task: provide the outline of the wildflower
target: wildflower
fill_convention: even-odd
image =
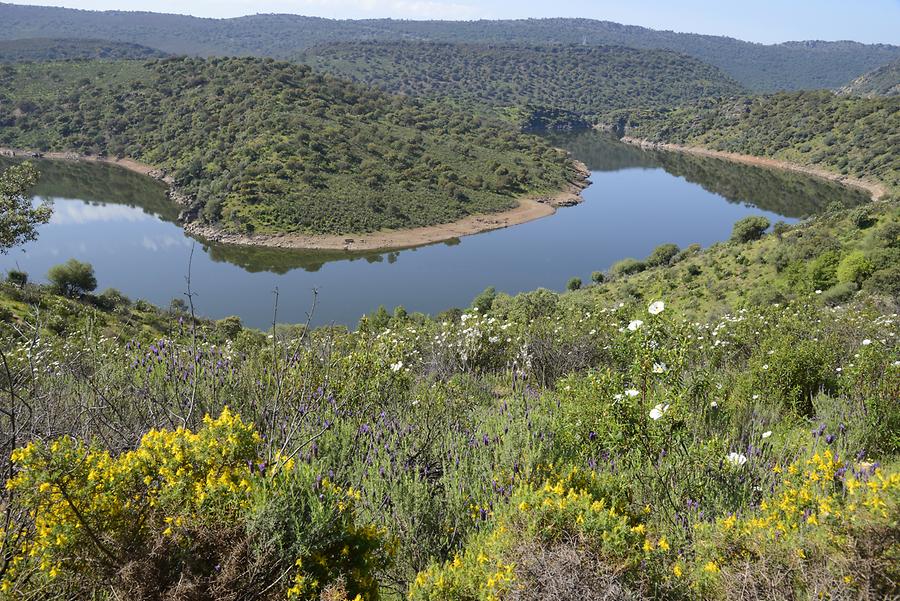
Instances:
[[[652,315],[657,315],[661,313],[665,309],[665,305],[663,301],[655,301],[649,305],[648,312]]]
[[[717,408],[718,406],[717,400],[716,402],[715,400],[710,402],[710,407],[713,408]]]
[[[634,389],[628,389],[626,390],[625,391],[625,395],[629,397],[633,398],[639,395],[640,393],[638,390]]]
[[[748,460],[744,454],[735,452],[730,452],[726,458],[728,462],[735,466],[741,466],[745,464]]]
[[[861,344],[864,346],[867,346],[871,344],[873,342],[869,339],[864,339]]]
[[[761,436],[763,439],[767,439],[768,438],[772,435],[772,431],[765,431],[767,432],[763,432]]]
[[[635,331],[640,328],[643,324],[644,322],[641,320],[633,320],[628,324],[627,329],[631,331]]]
[[[669,409],[669,405],[658,404],[649,412],[649,417],[655,421],[660,419],[667,411]]]
[[[665,363],[661,362],[659,363],[654,363],[652,370],[653,373],[660,374],[665,373],[667,370],[667,366]]]
[[[709,561],[704,566],[704,571],[711,573],[716,573],[720,570],[718,566],[715,562]]]
[[[395,372],[399,372],[402,369],[404,365],[402,361],[398,361],[398,362],[391,364],[390,367],[391,371]]]

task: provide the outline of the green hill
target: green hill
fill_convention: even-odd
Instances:
[[[900,95],[900,58],[875,70],[861,76],[839,91],[843,94],[869,97],[876,96],[895,96]]]
[[[771,45],[756,44],[726,37],[664,31],[586,19],[539,19],[472,22],[372,20],[343,21],[288,15],[260,15],[218,20],[176,15],[116,11],[102,12],[0,4],[0,38],[49,37],[80,37],[110,39],[141,44],[177,54],[216,55],[252,55],[291,58],[304,49],[326,43],[366,40],[393,40],[507,44],[557,44],[618,45],[649,49],[667,49],[686,54],[718,67],[745,86],[756,91],[837,88],[856,77],[900,57],[900,47],[883,44],[861,44],[854,42],[802,41]]]
[[[73,62],[0,66],[0,145],[45,150],[65,150],[130,157],[169,171],[180,191],[195,199],[192,210],[201,219],[234,232],[350,233],[446,223],[468,215],[514,208],[520,195],[561,190],[571,176],[568,157],[536,138],[515,132],[508,125],[432,103],[423,104],[371,90],[315,72],[305,66],[264,59],[179,59],[148,62]]]
[[[104,60],[125,59],[146,59],[163,57],[167,54],[155,49],[130,43],[101,40],[78,39],[27,38],[29,39],[0,40],[0,62],[15,62],[100,59]]]
[[[602,123],[624,109],[675,106],[707,97],[739,95],[743,88],[717,69],[694,59],[668,51],[602,46],[527,46],[417,43],[351,42],[316,47],[300,55],[299,59],[316,68],[394,93],[431,98],[449,98],[459,102],[473,102],[508,111],[525,124],[536,127],[547,121]]]
[[[900,187],[900,97],[878,98],[859,98],[836,95],[828,91],[777,94],[724,102],[711,102],[703,106],[631,115],[625,129],[630,135],[655,141],[702,146],[716,150],[768,157],[821,167],[844,175],[880,181],[896,193]]]

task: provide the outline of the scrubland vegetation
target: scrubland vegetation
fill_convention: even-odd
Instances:
[[[661,246],[630,276],[617,268],[563,294],[542,290],[511,297],[488,289],[470,307],[433,317],[380,310],[363,319],[356,330],[280,326],[268,333],[243,328],[236,317],[213,322],[193,319],[184,301],[165,311],[110,291],[66,298],[13,274],[0,290],[3,457],[7,457],[0,587],[8,597],[27,599],[813,599],[879,599],[897,595],[900,482],[900,361],[896,278],[900,216],[893,202],[835,211],[768,233],[750,221],[736,225],[734,239],[706,250]]]
[[[167,171],[190,203],[186,215],[238,233],[352,233],[447,223],[469,215],[513,208],[522,194],[556,194],[574,178],[570,158],[535,137],[521,134],[505,123],[435,103],[423,104],[363,88],[310,70],[306,66],[261,59],[179,59],[151,61],[65,62],[0,66],[0,145],[39,150],[74,151],[88,154],[130,157]]]
[[[704,146],[716,150],[776,158],[797,163],[817,166],[846,175],[880,182],[895,194],[900,190],[900,155],[896,152],[900,144],[900,97],[857,98],[837,95],[828,91],[811,91],[760,96],[725,102],[712,102],[703,106],[637,114],[630,117],[625,129],[632,135],[657,141]]]
[[[356,42],[331,44],[311,49],[297,57],[315,68],[393,93],[478,105],[505,114],[527,128],[584,127],[614,122],[625,109],[673,107],[703,98],[736,96],[745,89],[716,68],[695,59],[671,51],[634,49],[618,46],[530,46],[461,44]]]

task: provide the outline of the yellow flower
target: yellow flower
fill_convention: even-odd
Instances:
[[[667,551],[671,548],[665,537],[664,536],[659,539],[659,540],[657,544],[658,548],[663,551]]]
[[[703,569],[705,572],[714,573],[718,573],[720,570],[719,566],[713,561],[709,561],[704,565]]]

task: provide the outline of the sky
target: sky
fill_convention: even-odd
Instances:
[[[834,40],[850,39],[862,42],[900,44],[900,0],[561,0],[554,2],[543,0],[167,0],[11,0],[15,4],[45,5],[96,10],[139,10],[188,14],[205,17],[230,17],[260,13],[288,13],[335,18],[358,18],[449,19],[457,20],[544,17],[583,17],[678,31],[731,36],[741,39],[764,43],[811,39]]]

